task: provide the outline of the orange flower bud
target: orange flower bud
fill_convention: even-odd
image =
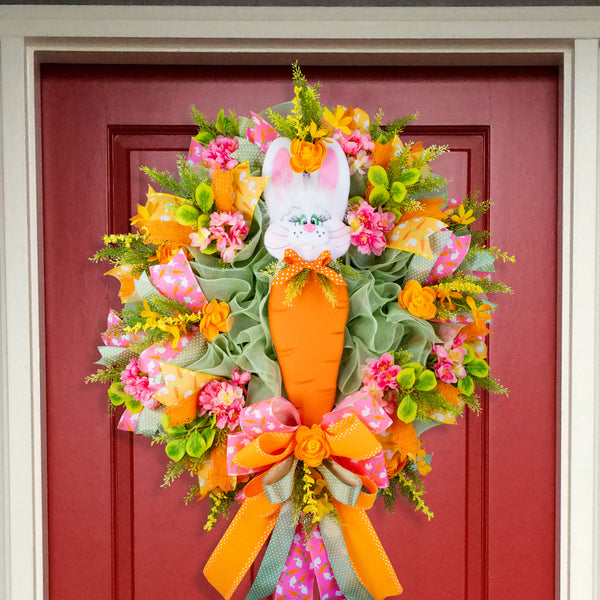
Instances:
[[[436,302],[436,292],[430,287],[422,287],[420,283],[412,279],[404,285],[404,289],[399,295],[398,302],[400,307],[406,309],[413,315],[423,319],[430,319],[434,317],[436,313],[435,300]]]
[[[327,149],[324,143],[320,140],[314,143],[294,139],[291,143],[290,153],[291,151],[290,165],[294,172],[299,173],[306,172],[311,173],[319,169],[326,155]]]
[[[231,327],[231,320],[229,317],[230,307],[224,302],[220,302],[213,300],[203,308],[203,317],[200,323],[200,331],[208,341],[212,341],[220,332],[227,332]]]
[[[312,425],[310,429],[306,426],[302,425],[297,430],[295,435],[296,443],[294,451],[296,458],[305,462],[305,464],[311,467],[315,467],[321,464],[324,459],[329,457],[331,453],[331,449],[324,431],[317,425]]]

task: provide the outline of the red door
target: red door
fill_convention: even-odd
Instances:
[[[124,232],[137,202],[142,202],[147,182],[137,167],[141,164],[173,169],[176,152],[185,150],[194,131],[187,107],[193,103],[212,119],[222,106],[244,114],[291,98],[290,68],[220,67],[123,67],[43,65],[41,85],[46,343],[46,420],[49,600],[101,599],[216,598],[217,594],[203,578],[202,567],[226,526],[204,533],[205,503],[185,507],[182,498],[190,481],[179,480],[169,489],[160,489],[166,459],[160,449],[115,428],[108,415],[104,387],[82,383],[98,357],[96,349],[109,307],[118,308],[116,281],[101,276],[105,269],[86,260],[98,249],[105,232]],[[492,328],[490,350],[493,373],[511,389],[510,399],[486,398],[484,414],[478,419],[469,415],[457,427],[439,427],[426,434],[428,452],[434,452],[433,471],[426,477],[428,503],[437,516],[430,522],[406,505],[387,517],[381,505],[369,512],[405,590],[403,598],[456,599],[553,598],[555,589],[556,371],[556,321],[558,73],[554,68],[427,69],[337,68],[304,69],[310,81],[323,81],[322,102],[359,106],[373,115],[380,106],[389,117],[420,111],[418,123],[404,138],[450,144],[452,153],[436,162],[438,172],[454,179],[452,195],[459,196],[478,190],[495,201],[489,216],[493,244],[518,255],[516,266],[499,266],[499,277],[514,288],[515,296],[503,297]],[[250,583],[246,577],[236,597],[242,598]]]

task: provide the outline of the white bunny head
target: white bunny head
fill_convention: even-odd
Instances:
[[[315,260],[323,250],[330,250],[333,260],[346,253],[350,244],[350,231],[343,221],[346,214],[350,181],[349,169],[345,154],[337,142],[326,142],[327,153],[319,169],[312,173],[295,173],[290,165],[290,139],[278,138],[272,142],[265,156],[262,174],[270,178],[264,190],[264,194],[270,219],[270,224],[265,234],[265,246],[271,255],[281,260],[287,247],[294,250],[305,260]]]

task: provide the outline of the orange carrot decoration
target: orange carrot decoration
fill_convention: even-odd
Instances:
[[[335,401],[338,370],[343,349],[344,335],[349,306],[346,284],[338,274],[324,265],[330,261],[330,255],[328,251],[322,253],[318,260],[310,262],[302,260],[295,252],[287,250],[286,260],[292,263],[273,282],[268,305],[271,333],[281,370],[285,388],[289,399],[299,411],[303,423],[308,426],[319,423],[323,415],[332,410]],[[311,269],[308,280],[291,305],[287,300],[285,290],[290,277],[303,268]],[[317,278],[317,273],[321,273],[331,280],[335,302],[331,302],[325,297],[322,285]]]

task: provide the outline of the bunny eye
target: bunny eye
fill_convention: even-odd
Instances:
[[[314,225],[319,226],[321,222],[320,218],[316,215],[312,215],[310,221],[310,223]]]
[[[304,225],[308,223],[308,221],[306,217],[302,214],[303,215],[291,217],[289,220],[290,223]]]

